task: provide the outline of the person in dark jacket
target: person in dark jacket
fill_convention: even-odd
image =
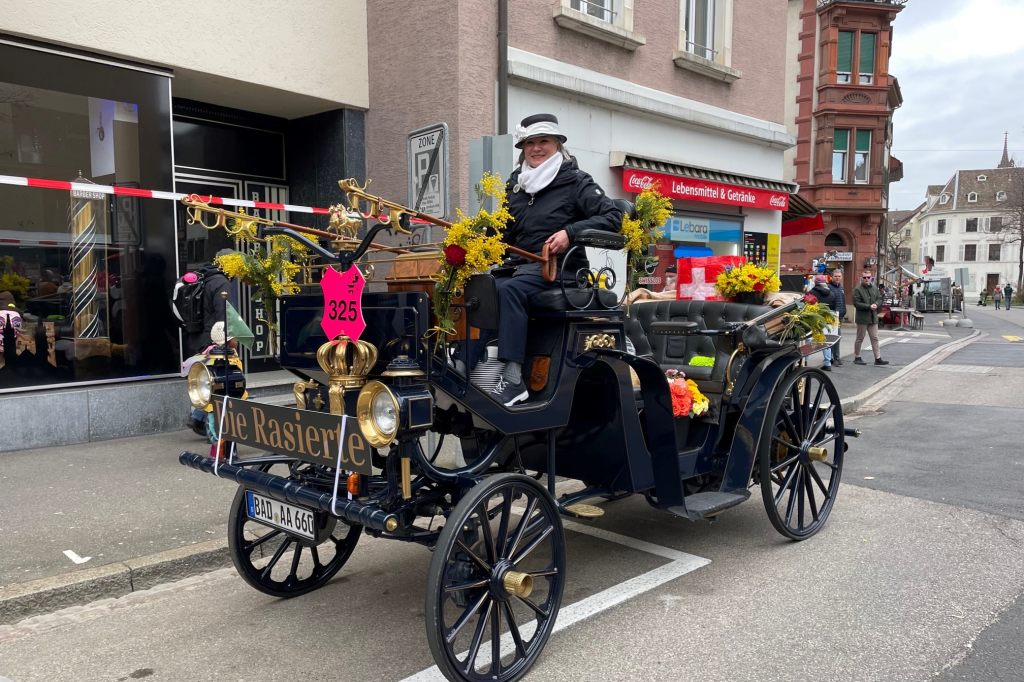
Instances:
[[[843,272],[839,267],[833,270],[829,286],[833,296],[833,303],[831,307],[837,314],[839,323],[836,326],[836,334],[841,338],[841,323],[846,317],[845,290],[843,284]],[[839,366],[843,365],[840,348],[840,340],[837,340],[835,344],[832,348],[833,360],[833,364]]]
[[[1005,309],[1008,310],[1011,308],[1013,289],[1011,285],[1008,282],[1003,289],[1005,305]]]
[[[225,299],[221,296],[222,292],[230,292],[229,280],[222,271],[210,262],[199,268],[196,273],[204,277],[202,306],[203,314],[203,327],[199,332],[186,334],[185,339],[185,349],[187,353],[194,354],[199,353],[212,344],[211,331],[215,323],[224,320],[226,308]],[[215,255],[219,256],[234,252],[230,249],[223,249]]]
[[[820,304],[822,304],[834,310],[835,301],[831,288],[828,283],[826,274],[818,274],[814,276],[814,283],[809,293],[815,296]],[[822,369],[826,371],[831,371],[831,366],[833,358],[832,348],[825,348],[823,351],[823,357],[824,361]]]
[[[523,119],[517,128],[515,146],[521,150],[517,168],[508,179],[509,210],[514,219],[504,235],[504,242],[533,253],[540,253],[546,244],[551,254],[559,255],[559,266],[580,230],[599,229],[614,232],[621,230],[622,213],[589,174],[582,171],[563,145],[567,139],[559,130],[557,117],[550,114],[537,114]],[[524,262],[516,266],[511,277],[497,277],[499,305],[498,358],[506,364],[502,375],[491,394],[506,407],[528,399],[529,395],[522,373],[526,347],[526,328],[529,316],[529,300],[531,296],[559,284],[544,281],[539,262]],[[578,268],[587,267],[586,257],[579,248],[565,265],[565,271],[574,275]]]
[[[861,282],[855,289],[853,293],[854,306],[856,310],[855,317],[857,332],[854,349],[855,353],[854,363],[860,365],[867,364],[860,358],[861,350],[865,335],[868,335],[875,358],[875,365],[888,365],[888,361],[882,359],[877,335],[878,327],[878,310],[881,305],[881,297],[879,291],[873,284],[873,275],[866,270],[862,275]]]

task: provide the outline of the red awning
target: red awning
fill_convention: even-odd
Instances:
[[[824,222],[821,212],[808,216],[803,216],[783,222],[781,228],[781,237],[793,236],[820,230],[824,230]]]

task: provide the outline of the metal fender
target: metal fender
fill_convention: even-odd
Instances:
[[[763,437],[767,409],[773,395],[784,377],[798,364],[796,358],[789,352],[774,354],[762,361],[749,380],[753,385],[744,403],[735,428],[721,488],[723,492],[744,490],[748,487],[759,444],[759,438]]]

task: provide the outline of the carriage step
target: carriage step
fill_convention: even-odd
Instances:
[[[670,511],[678,515],[687,517],[691,520],[699,520],[708,518],[726,509],[737,505],[749,498],[751,492],[744,490],[736,492],[725,492],[713,491],[696,493],[685,497],[685,507],[671,507]]]

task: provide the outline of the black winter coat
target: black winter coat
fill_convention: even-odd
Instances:
[[[505,243],[540,255],[545,241],[553,234],[565,228],[569,238],[571,247],[578,232],[585,229],[598,229],[617,233],[621,230],[622,213],[588,173],[581,171],[574,158],[563,162],[556,176],[548,186],[533,195],[528,194],[518,186],[519,168],[512,173],[507,184],[510,212],[514,219],[507,227],[504,239]],[[572,277],[578,268],[587,266],[587,260],[581,249],[573,253],[571,262],[565,268],[567,275]],[[539,274],[541,265],[534,263],[517,266],[516,274]]]
[[[823,283],[821,284],[816,284],[809,292],[817,298],[819,303],[823,304],[833,310],[835,299],[831,289],[828,284]]]
[[[831,306],[838,316],[841,322],[846,316],[846,312],[845,291],[843,287],[834,283],[829,283],[829,287],[833,295],[833,302]]]

